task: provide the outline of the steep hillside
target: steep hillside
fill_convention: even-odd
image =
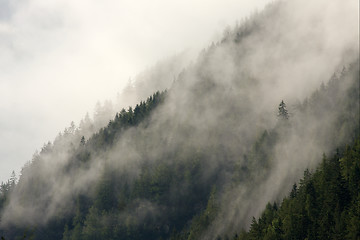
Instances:
[[[264,11],[254,14],[240,25],[226,32],[222,40],[200,53],[198,59],[181,73],[167,91],[156,93],[136,106],[121,110],[108,125],[90,136],[83,136],[82,129],[72,126],[43,148],[23,170],[18,183],[14,178],[0,187],[0,234],[7,239],[17,239],[25,235],[34,239],[212,239],[233,235],[250,226],[252,218],[260,215],[268,202],[280,201],[308,168],[313,171],[320,162],[322,154],[333,156],[334,150],[352,142],[359,136],[359,84],[358,35],[355,29],[357,17],[353,2],[333,1],[319,1],[315,3],[294,0],[272,3]]]
[[[347,151],[344,142],[351,144],[358,138],[360,132],[359,117],[360,110],[359,99],[360,94],[359,61],[349,66],[349,70],[343,70],[340,77],[333,76],[327,85],[322,85],[319,90],[315,91],[310,98],[297,106],[296,116],[291,116],[280,103],[279,108],[278,122],[273,128],[263,132],[253,144],[252,148],[233,165],[232,178],[228,185],[222,186],[223,191],[219,194],[211,193],[208,200],[207,207],[199,214],[193,218],[191,226],[175,236],[173,239],[208,239],[234,237],[242,229],[246,229],[251,220],[248,212],[253,206],[257,206],[259,202],[263,202],[267,195],[271,193],[274,197],[270,201],[279,203],[284,195],[290,191],[292,184],[297,183],[299,178],[294,178],[294,174],[298,175],[300,170],[309,172],[308,166],[314,171],[320,162],[313,159],[312,163],[303,158],[301,163],[297,162],[298,155],[311,157],[309,145],[317,144],[315,136],[327,134],[323,140],[335,147],[328,154],[336,154],[332,161],[339,161],[340,153]],[[241,236],[245,239],[265,239],[269,225],[254,226],[254,219],[250,229],[256,229],[262,233],[253,238],[252,231],[247,235],[243,232]],[[295,229],[286,229],[287,233],[281,232],[281,237],[270,232],[269,239],[305,239],[307,235],[297,235],[292,238],[287,235]],[[346,197],[346,193],[334,186],[333,191],[328,193],[328,198],[335,202],[337,197]],[[354,181],[356,181],[358,160],[355,155],[349,164],[354,172]],[[329,125],[325,123],[324,119],[330,119],[327,114],[333,114],[336,110],[338,117]],[[305,218],[298,216],[292,225],[299,225]],[[345,92],[339,95],[344,83],[350,84]],[[318,121],[323,121],[322,126],[318,125],[314,129],[312,125]],[[340,175],[340,171],[328,177],[336,179]],[[320,227],[327,229],[334,227],[330,223]],[[279,161],[278,153],[284,154],[284,161]],[[306,137],[311,143],[301,140],[303,133]],[[294,146],[292,142],[295,138],[300,145]],[[308,239],[328,239],[323,236],[317,237]],[[356,186],[352,196],[356,198]],[[341,234],[346,235],[346,230],[342,229]],[[321,152],[316,158],[321,159]],[[330,111],[325,114],[324,108]],[[321,202],[317,206],[322,209]],[[268,203],[265,214],[270,206]],[[354,200],[353,205],[359,203]],[[324,188],[333,186],[324,185]],[[266,218],[262,212],[262,218]],[[298,152],[302,150],[309,152]],[[332,129],[331,134],[328,129]],[[322,164],[328,160],[323,160]]]
[[[249,232],[242,232],[233,238],[237,240],[248,239],[360,239],[360,139],[358,138],[353,145],[347,147],[341,152],[338,151],[335,155],[329,158],[324,155],[321,163],[314,173],[305,169],[304,176],[300,181],[299,188],[295,183],[289,196],[283,199],[279,208],[277,204],[268,204],[258,220],[253,219]]]

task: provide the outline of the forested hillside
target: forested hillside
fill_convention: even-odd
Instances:
[[[322,161],[317,169],[313,173],[306,169],[303,177],[300,181],[298,186],[294,184],[289,196],[283,199],[280,206],[276,203],[268,204],[258,220],[253,218],[249,232],[242,232],[233,238],[238,240],[243,239],[360,239],[360,139],[358,138],[353,144],[341,150],[337,150],[334,156],[328,157],[324,155]]]
[[[315,5],[293,0],[270,3],[262,12],[255,13],[239,25],[225,31],[223,38],[202,51],[197,60],[185,69],[174,79],[169,79],[168,90],[162,89],[135,105],[118,111],[104,128],[97,130],[89,117],[85,118],[78,127],[73,124],[34,155],[32,161],[25,165],[18,180],[14,177],[0,187],[0,235],[7,239],[248,239],[359,239],[359,129],[360,110],[358,36],[353,24],[357,19],[353,3],[319,1]],[[167,74],[154,74],[147,80],[156,82],[156,78]]]

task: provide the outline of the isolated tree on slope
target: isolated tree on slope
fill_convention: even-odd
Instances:
[[[280,104],[279,105],[278,110],[279,108],[278,117],[281,119],[287,119],[289,118],[289,114],[286,108],[286,105],[283,100],[282,100]]]

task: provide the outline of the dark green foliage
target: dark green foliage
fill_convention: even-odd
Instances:
[[[193,240],[200,239],[201,236],[210,224],[215,218],[218,210],[218,204],[216,201],[216,188],[214,187],[210,195],[206,209],[200,214],[196,216],[192,219],[192,222],[189,233],[187,240]]]
[[[106,164],[98,181],[90,188],[91,196],[77,195],[75,202],[75,206],[71,214],[61,218],[57,221],[51,221],[44,226],[39,227],[31,234],[36,239],[150,239],[169,238],[174,229],[183,229],[186,225],[195,215],[207,210],[206,218],[208,225],[214,217],[214,190],[211,195],[211,186],[215,184],[218,176],[209,174],[205,179],[201,172],[205,167],[208,154],[204,149],[183,148],[151,163],[145,161],[140,168],[140,174],[135,177],[129,177],[125,165],[123,170],[119,171]],[[135,107],[134,111],[130,107],[128,111],[123,110],[117,114],[114,120],[87,141],[82,136],[78,147],[72,149],[69,165],[65,167],[64,171],[75,172],[87,168],[91,156],[111,147],[117,137],[129,128],[141,124],[146,126],[148,117],[153,109],[164,100],[166,92],[162,93],[158,92]],[[54,154],[55,150],[49,143],[36,158],[27,171],[36,171],[36,162],[41,162],[45,154]],[[39,192],[47,186],[48,182],[33,178],[28,181],[33,181]],[[10,238],[14,237],[25,230],[21,228],[14,228],[12,233],[6,233]],[[178,159],[178,161],[166,161],[168,158]],[[34,195],[30,199],[37,199]],[[29,195],[23,198],[28,199]],[[210,183],[207,187],[205,183]]]
[[[306,171],[298,189],[295,184],[289,196],[283,200],[280,208],[268,204],[265,210],[258,221],[254,218],[248,233],[243,233],[235,239],[334,239],[360,239],[360,200],[359,195],[360,176],[359,172],[360,160],[360,138],[358,138],[354,145],[346,149],[344,153],[336,153],[332,158],[323,157],[323,161],[316,171],[312,174]]]
[[[124,108],[118,113],[116,114],[115,118],[108,123],[107,127],[100,129],[100,131],[92,136],[86,144],[94,150],[99,150],[105,147],[110,148],[114,142],[120,135],[123,131],[140,123],[147,124],[144,121],[157,106],[165,99],[167,92],[165,91],[161,93],[157,92],[148,98],[145,102],[141,101],[140,104],[137,104],[134,110],[130,106],[127,112]]]

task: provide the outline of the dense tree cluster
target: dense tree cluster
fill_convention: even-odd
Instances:
[[[352,146],[348,146],[343,153],[338,152],[333,156],[329,158],[324,155],[322,162],[315,172],[311,173],[308,169],[304,172],[304,176],[300,181],[299,188],[295,183],[289,197],[284,198],[279,208],[276,203],[272,204],[269,203],[259,219],[253,219],[251,226],[248,232],[243,231],[232,239],[238,240],[275,239],[360,239],[360,138],[358,138]]]
[[[146,119],[152,111],[154,109],[165,99],[167,92],[165,91],[163,92],[156,92],[145,101],[141,101],[139,105],[138,103],[133,110],[132,106],[128,108],[128,110],[123,109],[118,113],[116,113],[115,118],[109,121],[107,127],[102,128],[96,133],[88,140],[88,145],[95,149],[101,148],[105,146],[110,147],[116,139],[122,132],[130,127],[133,127],[144,121],[145,117]]]

